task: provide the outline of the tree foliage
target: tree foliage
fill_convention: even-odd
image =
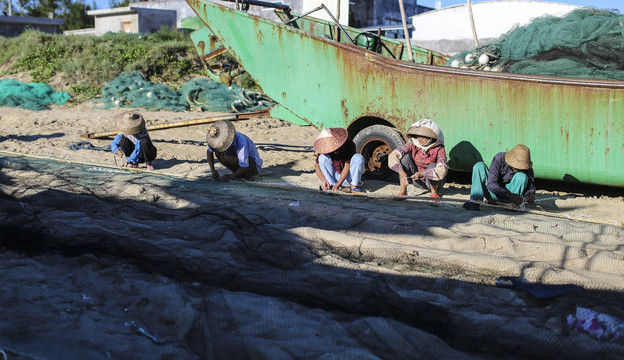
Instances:
[[[59,30],[70,30],[94,27],[94,20],[93,16],[86,15],[89,10],[95,9],[95,1],[93,7],[84,3],[84,0],[0,0],[0,8],[3,12],[8,13],[9,1],[11,2],[12,15],[17,16],[42,17],[50,17],[50,13],[55,18],[59,18],[65,20],[65,24]]]

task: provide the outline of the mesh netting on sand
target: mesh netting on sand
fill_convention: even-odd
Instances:
[[[4,79],[0,81],[0,106],[13,107],[17,107],[30,110],[40,110],[45,109],[50,105],[63,105],[70,99],[70,95],[62,91],[56,91],[49,85],[42,83],[35,83],[27,84],[16,80],[8,79]]]
[[[196,109],[213,112],[249,112],[270,107],[275,104],[264,94],[244,89],[234,85],[228,86],[221,83],[204,79],[194,79],[183,84],[179,91],[162,84],[156,84],[145,79],[143,75],[136,71],[121,74],[111,81],[106,83],[101,92],[101,98],[97,99],[107,108],[118,107],[144,108],[155,111],[161,110],[176,111],[182,111]]]
[[[219,183],[209,180],[195,180],[74,163],[2,154],[0,161],[0,263],[3,286],[0,303],[5,311],[0,318],[0,350],[33,358],[146,359],[290,359],[313,358],[352,359],[509,358],[616,358],[624,356],[624,339],[600,339],[568,328],[566,320],[580,305],[623,320],[624,260],[621,249],[623,228],[520,213],[470,212],[453,208],[351,197],[330,197],[315,192],[272,189],[237,182]],[[540,300],[522,291],[494,286],[498,276],[520,276],[540,284],[575,284],[583,287],[582,295],[575,292]]]

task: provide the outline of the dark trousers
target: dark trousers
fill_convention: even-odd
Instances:
[[[229,170],[232,172],[236,171],[239,167],[237,151],[231,147],[223,152],[214,152],[215,157]],[[249,157],[248,161],[249,165],[246,176],[254,176],[258,174],[257,166],[253,158]]]
[[[157,154],[157,150],[151,141],[149,137],[143,137],[140,141],[140,154],[139,163],[143,163],[145,162],[150,163],[156,158]],[[123,136],[120,141],[119,146],[122,151],[126,157],[130,156],[135,149],[135,145],[130,140]]]
[[[431,185],[438,185],[438,189],[441,189],[445,182],[445,179],[438,181],[430,180],[425,178],[424,180],[413,180],[409,177],[418,172],[418,168],[414,161],[412,156],[407,152],[401,159],[401,166],[408,176],[408,182],[414,184],[414,185],[423,189],[431,189]],[[427,167],[435,167],[436,165],[434,162]]]

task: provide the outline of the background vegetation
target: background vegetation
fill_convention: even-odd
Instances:
[[[9,38],[0,37],[0,78],[7,76],[26,82],[43,82],[51,85],[54,89],[68,92],[75,101],[83,101],[98,96],[103,85],[123,72],[138,71],[144,75],[146,79],[155,83],[162,83],[177,88],[183,83],[195,77],[207,77],[206,71],[188,34],[164,28],[160,31],[149,35],[115,33],[111,33],[98,37],[92,36],[47,34],[36,31],[27,31],[17,37]],[[253,89],[253,82],[247,77],[239,77],[236,84]],[[232,61],[232,59],[222,58],[214,61]]]

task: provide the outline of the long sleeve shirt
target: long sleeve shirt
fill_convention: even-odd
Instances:
[[[510,183],[515,173],[505,160],[505,152],[501,152],[495,155],[490,166],[488,174],[487,187],[489,191],[490,191],[499,197],[505,197],[508,191],[505,187],[506,184]],[[536,189],[534,183],[534,173],[532,168],[527,170],[522,170],[522,172],[526,173],[529,179],[529,183],[527,189],[523,195],[526,195],[530,193],[535,193]]]
[[[419,171],[423,171],[426,178],[431,180],[435,177],[433,168],[427,168],[431,164],[436,164],[440,163],[447,167],[447,158],[444,145],[439,145],[431,148],[425,151],[415,145],[411,141],[394,150],[399,153],[398,162],[390,168],[398,173],[401,169],[400,158],[408,153],[411,155]]]
[[[133,164],[137,164],[139,161],[141,153],[141,147],[140,140],[145,136],[149,137],[147,130],[135,135],[126,135],[119,133],[115,138],[111,144],[111,149],[114,154],[118,150],[122,150],[119,146],[121,140],[124,136],[129,140],[134,143],[135,147],[132,153],[126,159],[128,163]]]

